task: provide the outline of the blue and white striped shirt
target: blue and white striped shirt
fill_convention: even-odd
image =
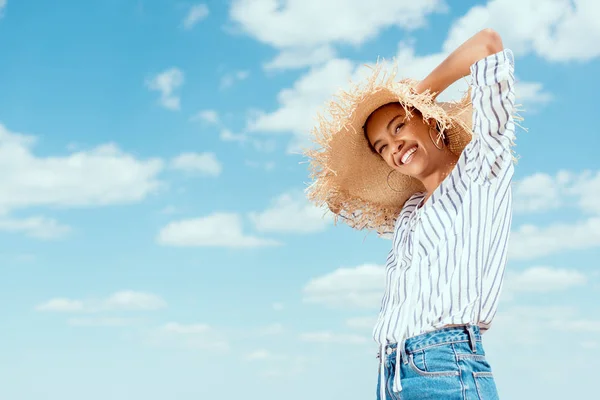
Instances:
[[[392,248],[386,262],[386,286],[377,323],[374,329],[374,339],[382,347],[390,343],[400,343],[407,338],[440,328],[450,324],[478,324],[484,332],[490,326],[496,312],[503,279],[512,214],[512,197],[510,185],[514,170],[511,148],[514,139],[515,125],[512,116],[514,109],[514,69],[512,52],[507,49],[479,61],[471,66],[473,117],[473,138],[462,153],[455,167],[425,203],[423,193],[414,194],[405,204],[396,222]]]

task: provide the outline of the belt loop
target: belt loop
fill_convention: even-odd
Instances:
[[[408,359],[406,351],[406,341],[404,338],[399,345],[398,344],[399,348],[397,351],[399,350],[401,355],[402,361],[406,366],[408,363]]]
[[[468,324],[467,327],[469,338],[470,343],[471,345],[471,349],[473,353],[477,353],[476,343],[476,339],[473,326],[472,324]]]

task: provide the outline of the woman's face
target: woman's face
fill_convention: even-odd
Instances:
[[[412,111],[412,118],[407,117],[403,106],[399,104],[388,104],[375,111],[369,119],[365,127],[368,139],[374,149],[386,162],[389,166],[404,174],[418,179],[427,175],[437,167],[435,154],[441,151],[436,148],[429,135],[430,126],[426,124],[418,113]],[[437,146],[442,146],[441,139]],[[437,140],[436,136],[431,135]]]

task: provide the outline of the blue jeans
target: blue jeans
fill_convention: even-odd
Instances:
[[[378,382],[377,393],[377,400],[410,400],[416,399],[423,400],[429,399],[460,400],[495,400],[499,398],[490,366],[486,360],[478,326],[445,328],[410,338],[405,341],[405,349],[400,359],[400,375],[402,390],[397,393],[393,392],[393,381],[396,364],[397,345],[388,345],[385,355],[379,355],[385,357],[384,376],[386,388],[386,399],[381,399],[381,378]]]

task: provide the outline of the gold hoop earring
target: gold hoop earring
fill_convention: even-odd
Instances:
[[[437,140],[432,137],[431,133],[433,130],[433,129],[430,125],[429,132],[429,136],[431,140],[435,146],[438,150],[442,150],[444,146],[444,142],[443,140],[444,136],[443,134],[438,132],[437,136]],[[440,142],[441,140],[441,146],[439,146],[437,142]]]
[[[397,190],[392,187],[389,182],[389,179],[391,175],[395,170],[393,169],[388,173],[387,178],[387,184],[390,189],[394,191],[400,193],[398,192],[403,192],[398,190]]]

